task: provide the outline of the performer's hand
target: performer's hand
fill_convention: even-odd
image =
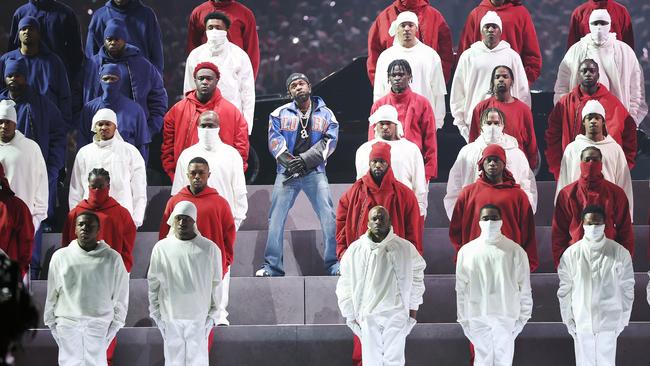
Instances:
[[[575,338],[577,333],[575,320],[571,319],[566,324],[569,333],[570,333],[571,336]]]
[[[306,168],[306,164],[302,158],[298,157],[296,157],[296,158],[290,161],[288,165],[289,170],[293,172],[294,173],[300,173],[300,172],[305,170]]]
[[[58,334],[56,327],[57,326],[52,326],[51,329],[51,334],[58,346],[59,345],[60,345]]]
[[[347,325],[357,337],[361,339],[361,328],[358,322],[354,319],[348,319],[346,322]]]
[[[517,320],[514,325],[513,331],[512,333],[513,337],[517,337],[521,332],[523,329],[525,325],[525,323],[520,320]]]

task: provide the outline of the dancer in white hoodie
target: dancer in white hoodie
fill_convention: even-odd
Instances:
[[[406,337],[415,325],[417,312],[425,289],[423,280],[426,264],[412,243],[395,235],[391,229],[389,213],[383,206],[374,206],[369,213],[367,234],[353,242],[342,257],[340,269],[341,273],[336,289],[340,311],[347,321],[348,325],[361,341],[363,363],[369,365],[398,366],[406,363],[404,354]]]
[[[631,256],[628,250],[618,243],[604,236],[605,213],[602,207],[592,205],[586,207],[582,214],[584,235],[582,239],[569,247],[562,255],[558,269],[560,284],[557,294],[559,301],[562,320],[574,340],[576,362],[576,366],[615,366],[617,337],[629,323],[634,297],[634,274]]]
[[[472,119],[472,114],[475,106],[480,102],[490,97],[490,82],[492,72],[496,66],[503,65],[510,67],[514,75],[514,80],[511,92],[513,96],[531,107],[531,97],[526,73],[520,57],[510,46],[508,42],[501,40],[502,24],[500,17],[493,11],[488,11],[481,20],[480,25],[481,29],[482,41],[477,42],[461,54],[458,63],[453,79],[450,96],[450,107],[454,122],[467,142],[469,135],[469,129]]]
[[[450,170],[447,186],[447,192],[443,200],[444,206],[449,219],[451,218],[456,201],[462,189],[466,186],[475,182],[479,177],[478,162],[481,158],[484,149],[490,144],[497,144],[505,150],[506,156],[506,167],[512,174],[515,180],[528,197],[534,214],[536,210],[537,200],[537,193],[536,180],[525,154],[518,146],[517,139],[503,132],[506,122],[506,117],[499,109],[491,107],[484,110],[481,114],[481,135],[474,141],[464,146],[460,151],[453,166]]]
[[[475,355],[474,366],[501,366],[512,365],[515,339],[522,330],[531,316],[533,303],[530,280],[529,262],[526,253],[520,245],[504,236],[501,232],[502,219],[500,209],[496,206],[489,204],[482,207],[478,218],[481,232],[479,237],[464,245],[458,252],[456,267],[457,320],[461,325],[466,336],[473,343]]]
[[[196,227],[197,209],[193,202],[181,201],[175,207],[167,222],[171,227],[168,237],[156,243],[152,252],[148,275],[149,291],[149,306],[150,316],[159,328],[164,341],[165,366],[205,366],[209,364],[208,343],[208,336],[216,322],[221,294],[222,268],[221,252],[216,244],[202,236]]]
[[[103,241],[96,240],[100,223],[97,214],[87,211],[78,215],[75,221],[75,230],[77,237],[69,246],[59,249],[53,254],[49,267],[46,302],[44,309],[44,324],[49,327],[59,349],[58,361],[60,366],[96,366],[107,365],[107,348],[119,329],[124,326],[128,307],[129,277],[120,254]]]

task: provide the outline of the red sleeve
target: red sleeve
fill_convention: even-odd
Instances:
[[[563,151],[562,144],[562,125],[563,108],[562,99],[555,105],[548,118],[548,126],[545,135],[546,148],[545,153],[549,171],[553,174],[556,180],[558,180]]]
[[[375,137],[375,131],[373,128],[372,124],[369,121],[368,134],[368,141],[370,141],[374,139]],[[374,103],[371,108],[370,115],[371,115],[377,110],[380,105],[378,105],[375,103]]]
[[[624,24],[622,28],[622,40],[627,44],[634,50],[634,40],[633,29],[630,14],[625,9],[625,13],[624,17],[625,19]]]
[[[631,170],[635,165],[635,160],[637,152],[637,134],[636,130],[637,128],[636,124],[633,118],[628,114],[624,121],[624,125],[622,133],[622,148],[625,154],[629,169]]]
[[[410,190],[407,190],[409,194],[405,197],[408,201],[405,209],[406,213],[405,218],[405,238],[414,244],[420,255],[424,254],[423,250],[422,235],[420,224],[420,212],[418,203],[414,193]]]
[[[537,269],[538,265],[538,256],[535,229],[534,213],[533,213],[527,197],[523,191],[521,191],[520,204],[524,211],[520,213],[522,219],[520,222],[520,229],[522,236],[522,242],[521,244],[524,248],[527,254],[531,273]]]
[[[477,104],[473,111],[472,116],[471,122],[470,126],[469,139],[468,143],[474,142],[480,135],[480,116],[482,112],[483,108],[482,109],[483,103]]]
[[[529,13],[526,11],[526,21],[525,28],[522,30],[524,37],[522,48],[520,53],[523,65],[526,71],[526,75],[528,79],[529,85],[533,83],[540,76],[542,67],[542,59],[539,44],[537,37],[535,28]]]
[[[524,147],[526,156],[532,171],[538,167],[538,148],[536,140],[536,136],[534,127],[534,123],[531,109],[526,106],[524,109],[524,114],[523,123],[525,130],[526,140],[528,143]]]
[[[256,79],[258,74],[260,62],[260,57],[259,42],[255,17],[251,11],[246,16],[246,20],[245,31],[242,35],[244,49],[248,55],[251,62],[254,74],[254,78]]]
[[[436,124],[432,108],[430,103],[427,103],[423,113],[421,131],[423,132],[422,143],[422,150],[425,168],[425,174],[427,182],[436,177],[438,172],[437,161],[437,147]]]
[[[223,268],[223,274],[227,273],[227,268],[233,263],[234,257],[234,248],[236,237],[236,232],[233,215],[228,204],[224,198],[223,203],[223,207],[221,215],[222,226],[223,233],[225,254],[225,259],[226,267]]]
[[[464,220],[463,213],[466,205],[465,205],[467,198],[467,190],[462,190],[457,199],[452,215],[450,222],[449,228],[449,232],[450,240],[456,251],[457,254],[463,244],[463,222]],[[455,262],[455,256],[454,259]]]
[[[627,249],[633,258],[634,254],[634,232],[630,212],[629,203],[625,194],[621,191],[622,194],[616,200],[615,206],[616,205],[618,214],[615,223],[617,231],[616,239],[615,240]]]
[[[189,18],[188,30],[187,53],[188,54],[194,49],[202,44],[201,40],[203,35],[205,31],[202,21],[198,17],[198,11],[193,11]]]
[[[63,226],[61,240],[61,247],[67,247],[71,241],[76,238],[76,236],[74,224],[76,216],[76,212],[74,207],[68,214]]]
[[[438,17],[440,21],[438,31],[437,49],[436,50],[439,55],[441,59],[444,77],[446,83],[449,83],[451,79],[451,71],[454,64],[454,58],[451,31],[448,25],[442,16]]]
[[[468,17],[460,37],[458,49],[456,63],[462,53],[472,45],[476,40],[476,35],[479,24],[476,21],[475,16],[476,8],[471,11]]]
[[[32,251],[35,230],[33,225],[32,216],[28,207],[20,200],[16,198],[17,206],[15,219],[17,237],[16,238],[18,249],[18,257],[16,260],[21,268],[21,272],[24,276],[27,272],[31,263]]]
[[[580,33],[580,23],[578,19],[577,8],[571,16],[569,27],[567,43],[567,50],[581,38]]]
[[[164,115],[163,132],[161,150],[161,161],[163,168],[173,182],[174,179],[176,164],[174,157],[175,131],[175,121],[173,116],[174,108],[173,108]]]
[[[168,201],[160,224],[159,235],[159,240],[165,239],[164,238],[168,235],[170,228],[170,227],[167,223],[172,211],[175,204],[175,202],[173,202],[173,197],[171,197]]]
[[[137,229],[128,211],[125,210],[125,214],[122,221],[123,234],[122,232],[123,239],[121,256],[124,262],[127,272],[130,273],[134,262],[133,255],[133,251],[135,243],[136,237]]]
[[[248,166],[247,159],[248,161],[249,146],[248,123],[240,112],[233,105],[234,116],[236,128],[235,133],[234,139],[233,143],[235,148],[239,153],[243,161],[244,171],[246,171]]]
[[[346,220],[347,214],[349,207],[349,193],[352,188],[349,189],[340,199],[337,207],[336,214],[336,234],[337,250],[336,248],[337,257],[340,261],[344,254],[347,249],[349,245],[346,235]]]
[[[368,49],[367,68],[367,72],[369,80],[371,85],[374,86],[374,81],[376,68],[376,64],[379,56],[384,49],[383,48],[380,41],[381,38],[379,34],[380,30],[378,28],[377,22],[378,18],[373,23],[369,31],[368,36]],[[384,13],[380,13],[380,17],[381,15]]]
[[[552,221],[551,247],[556,270],[560,262],[560,259],[563,253],[569,246],[571,241],[570,228],[570,223],[572,222],[572,218],[570,214],[566,209],[566,205],[568,201],[566,190],[562,189],[559,193],[557,198]]]

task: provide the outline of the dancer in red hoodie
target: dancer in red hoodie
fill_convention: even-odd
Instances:
[[[32,249],[32,245],[34,238],[34,228],[32,220],[32,216],[28,207],[23,201],[14,194],[5,175],[3,166],[0,163],[0,251],[3,251],[12,261],[16,261],[19,265],[23,276],[27,273],[31,259]]]
[[[488,11],[495,11],[501,19],[503,24],[502,29],[502,35],[501,39],[509,43],[512,49],[520,55],[525,69],[529,84],[531,84],[540,76],[542,65],[542,60],[541,53],[534,25],[529,12],[523,5],[520,0],[482,0],[480,4],[470,12],[460,38],[458,53],[460,55],[474,43],[481,40],[480,28],[479,25],[482,18]]]
[[[569,28],[567,44],[567,49],[577,42],[584,36],[590,33],[589,22],[589,18],[593,10],[598,9],[606,9],[610,15],[612,20],[611,25],[611,32],[615,33],[617,39],[626,43],[634,50],[634,38],[631,17],[625,6],[614,0],[588,0],[577,7],[572,13]]]

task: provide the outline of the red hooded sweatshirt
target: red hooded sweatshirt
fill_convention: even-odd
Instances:
[[[407,88],[403,93],[399,94],[391,92],[385,96],[379,99],[373,104],[370,114],[373,114],[380,106],[388,104],[394,106],[398,112],[398,119],[402,124],[405,136],[404,137],[418,146],[423,156],[425,168],[425,174],[427,181],[437,177],[437,147],[436,124],[432,108],[430,102],[424,97]],[[368,136],[369,141],[375,139],[375,131],[373,127],[369,125]]]
[[[530,108],[524,103],[517,99],[512,103],[504,103],[497,100],[496,97],[492,97],[477,104],[473,111],[469,137],[469,142],[473,142],[480,134],[480,118],[481,114],[485,109],[493,107],[502,111],[506,117],[506,121],[503,132],[517,139],[519,147],[525,154],[532,170],[536,169],[538,164],[537,149],[537,145],[532,113]]]
[[[8,181],[5,177],[3,166],[0,166],[0,249],[6,253],[11,260],[15,261],[19,264],[23,277],[27,272],[31,259],[34,236],[34,229],[31,212],[26,204],[19,198],[15,196],[14,192],[10,189]]]
[[[234,255],[234,247],[236,236],[236,231],[233,218],[230,207],[225,199],[213,188],[207,186],[200,192],[194,196],[187,185],[175,195],[168,200],[162,219],[159,232],[159,239],[165,238],[169,232],[170,228],[167,222],[176,204],[182,201],[188,201],[193,203],[197,209],[197,219],[196,224],[202,236],[212,241],[218,246],[221,251],[222,255],[223,274],[225,274],[233,261]]]
[[[605,119],[606,131],[622,148],[625,154],[629,169],[634,167],[637,148],[637,142],[636,123],[622,103],[603,85],[599,83],[599,89],[592,95],[584,93],[578,84],[571,92],[561,98],[550,113],[548,120],[548,127],[545,133],[545,139],[547,146],[545,153],[548,163],[550,172],[554,174],[556,181],[559,177],[560,165],[564,150],[569,143],[573,142],[577,134],[585,134],[581,116],[583,107],[588,100],[597,100],[603,105],[606,114]]]
[[[202,4],[194,8],[189,18],[187,51],[188,55],[195,48],[207,42],[204,18],[209,14],[216,11],[226,14],[230,20],[231,24],[227,34],[228,40],[243,49],[249,56],[252,66],[255,78],[257,77],[260,61],[259,41],[256,26],[255,16],[251,10],[237,1],[229,0],[222,0],[218,1],[208,0]]]
[[[602,172],[602,162],[593,162],[587,163],[581,162],[581,176],[579,180],[565,187],[559,192],[556,202],[552,225],[552,251],[556,269],[559,264],[561,256],[568,247],[584,237],[581,215],[583,209],[589,205],[598,205],[603,207],[606,213],[605,226],[605,236],[617,242],[634,254],[634,234],[627,197],[625,193],[619,186],[604,179]]]
[[[85,211],[90,211],[94,213],[99,217],[100,223],[97,239],[105,241],[109,246],[120,254],[128,272],[130,272],[133,265],[133,252],[136,236],[136,227],[128,210],[120,205],[116,200],[108,196],[109,187],[104,189],[89,189],[89,199],[83,200],[69,212],[62,231],[62,247],[68,246],[72,240],[77,238],[75,230],[75,221],[78,215]]]
[[[336,215],[336,226],[337,258],[341,258],[349,246],[366,232],[368,228],[368,214],[371,208],[378,205],[385,207],[389,213],[394,233],[398,236],[410,241],[422,255],[423,251],[422,240],[419,224],[420,218],[419,206],[415,194],[405,185],[396,180],[390,166],[384,175],[380,187],[376,184],[371,175],[370,171],[360,179],[356,181],[344,195],[340,198]]]
[[[480,176],[476,182],[465,187],[461,192],[456,203],[450,222],[449,233],[451,241],[457,252],[462,246],[479,237],[481,230],[478,223],[479,219],[480,209],[487,204],[492,204],[499,207],[503,224],[501,230],[502,234],[522,246],[527,253],[531,272],[538,268],[538,260],[534,216],[527,196],[515,181],[511,173],[505,168],[503,174],[503,182],[495,185],[486,178],[482,167],[485,157],[495,155],[491,150],[500,149],[500,159],[505,162],[505,152],[500,146],[492,144],[484,150],[483,157],[479,162]]]
[[[395,0],[392,4],[379,13],[368,34],[368,50],[367,69],[370,82],[374,84],[377,59],[382,52],[393,45],[394,39],[388,32],[391,24],[401,12],[410,11],[417,15],[419,24],[417,37],[420,41],[434,49],[441,58],[445,81],[449,82],[454,61],[451,32],[449,27],[441,13],[430,5],[428,0]]]
[[[483,16],[489,11],[495,11],[501,19],[503,25],[502,30],[502,40],[507,41],[510,45],[512,49],[520,55],[525,69],[529,84],[531,84],[540,76],[542,65],[542,59],[539,45],[534,25],[529,12],[523,5],[520,0],[507,0],[501,7],[496,7],[488,0],[482,0],[480,4],[470,12],[460,38],[458,53],[459,56],[474,43],[481,40],[480,26],[480,22]]]
[[[598,9],[606,9],[612,19],[610,32],[616,33],[616,38],[624,42],[634,49],[634,38],[632,24],[630,15],[625,6],[613,0],[589,0],[576,8],[572,13],[569,28],[567,44],[567,49],[577,42],[584,36],[590,33],[589,24],[589,18],[593,10]]]
[[[237,149],[244,163],[244,170],[246,170],[249,149],[248,130],[248,125],[242,114],[234,105],[223,98],[220,89],[216,88],[213,96],[206,104],[202,104],[196,97],[196,90],[187,92],[185,98],[174,105],[167,113],[164,118],[163,133],[163,139],[161,149],[161,157],[163,168],[173,181],[177,162],[182,151],[198,142],[198,136],[197,132],[199,116],[206,111],[213,110],[219,115],[220,129],[219,136],[223,142]]]

